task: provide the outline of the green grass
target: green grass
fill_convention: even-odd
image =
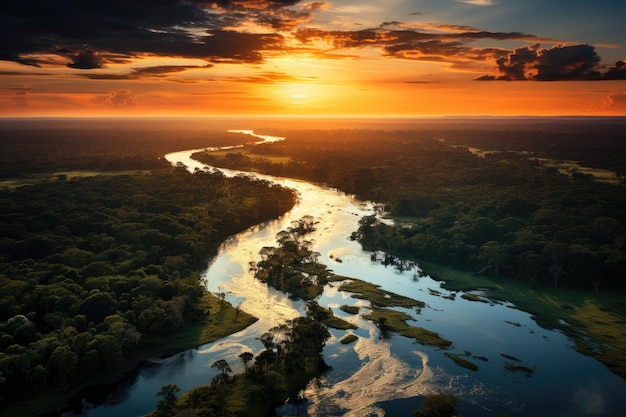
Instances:
[[[334,281],[342,281],[339,288],[340,291],[352,292],[354,298],[369,300],[372,306],[372,312],[362,317],[375,322],[380,322],[381,318],[385,321],[386,326],[388,330],[399,333],[407,337],[412,338],[421,343],[427,345],[437,346],[445,348],[451,346],[452,342],[442,338],[436,333],[421,327],[408,325],[407,321],[413,319],[408,314],[386,308],[384,307],[395,307],[414,308],[418,310],[426,306],[423,302],[383,290],[377,285],[356,279],[335,276],[331,279]],[[359,307],[349,306],[341,306],[342,310],[352,314],[358,314]]]
[[[452,360],[458,365],[469,370],[474,371],[478,371],[479,367],[475,364],[474,363],[463,358],[458,355],[451,353],[447,352],[443,354]]]
[[[351,314],[355,315],[359,313],[360,307],[356,306],[342,305],[339,309],[349,314]]]
[[[337,329],[342,330],[355,329],[359,327],[347,321],[335,316],[332,316],[321,321],[326,325],[326,326]]]
[[[352,333],[345,336],[341,339],[340,343],[345,344],[350,344],[358,340],[358,336],[354,335]]]
[[[154,348],[147,350],[143,350],[139,359],[145,358],[147,353],[149,357],[167,352],[175,352],[195,347],[212,342],[244,329],[255,322],[257,319],[249,314],[235,308],[227,302],[221,303],[218,298],[207,292],[202,301],[203,307],[211,312],[202,321],[190,325],[173,334],[158,336],[153,336],[146,339],[147,345],[154,345]]]
[[[465,299],[469,301],[479,302],[488,303],[489,301],[483,298],[477,296],[473,294],[467,293],[463,293],[465,294],[461,295],[461,298]]]
[[[409,325],[407,321],[413,318],[405,313],[394,310],[374,307],[371,313],[363,316],[366,319],[379,323],[383,319],[388,330],[398,333],[415,340],[419,343],[426,345],[435,346],[443,348],[447,348],[451,346],[452,342],[441,337],[436,333],[421,327]]]
[[[362,299],[369,300],[373,306],[382,307],[396,307],[417,308],[421,308],[425,307],[425,303],[400,295],[383,290],[377,285],[356,279],[351,279],[341,283],[339,290],[354,293],[352,297]]]

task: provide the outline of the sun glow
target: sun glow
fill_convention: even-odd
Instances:
[[[280,83],[273,86],[273,96],[277,102],[281,103],[286,106],[307,109],[326,108],[329,102],[336,100],[341,88],[337,86],[319,83],[308,83],[304,82],[300,83]]]

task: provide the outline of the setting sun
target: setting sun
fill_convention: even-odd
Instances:
[[[419,417],[436,415],[473,417],[626,416],[626,149],[626,0],[1,0],[0,27],[0,414],[15,417],[153,417],[188,416]]]
[[[369,2],[355,4],[342,0],[331,2],[228,1],[215,3],[171,1],[151,7],[148,14],[140,4],[93,5],[74,10],[60,1],[51,13],[29,0],[19,7],[7,6],[4,28],[15,27],[6,33],[4,51],[0,51],[1,103],[0,116],[176,115],[342,115],[626,115],[626,47],[620,37],[626,3],[618,2],[595,8],[558,1],[542,4],[543,12],[538,16],[535,7],[491,1],[396,2],[392,5]],[[548,16],[556,14],[569,25],[554,26]],[[57,25],[47,23],[57,18]]]

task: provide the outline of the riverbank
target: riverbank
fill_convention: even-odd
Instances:
[[[51,389],[40,395],[27,400],[6,405],[0,412],[0,416],[22,417],[43,416],[49,417],[60,416],[62,410],[70,404],[71,400],[85,390],[100,386],[109,386],[118,383],[144,362],[154,360],[186,349],[193,348],[212,342],[246,328],[258,319],[249,314],[234,307],[230,304],[222,301],[207,291],[202,300],[203,309],[211,312],[200,322],[191,324],[174,333],[163,336],[146,338],[142,344],[142,349],[126,360],[115,371],[99,377],[87,383],[65,390],[58,387]]]
[[[417,261],[421,268],[434,279],[443,282],[443,287],[451,291],[460,291],[467,292],[480,291],[482,296],[501,302],[510,302],[518,309],[530,313],[539,325],[548,329],[557,329],[573,339],[577,351],[600,361],[621,378],[626,379],[626,322],[623,317],[626,313],[626,303],[623,298],[623,294],[609,293],[594,293],[564,288],[560,289],[545,286],[531,287],[527,283],[508,278],[477,276],[473,272],[423,261]]]

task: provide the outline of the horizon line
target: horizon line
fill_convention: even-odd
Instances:
[[[439,119],[560,119],[626,119],[626,115],[578,115],[574,114],[566,115],[455,115],[274,115],[265,115],[261,114],[259,115],[16,115],[6,116],[0,115],[0,120],[15,119],[262,119],[373,119],[418,120]]]

